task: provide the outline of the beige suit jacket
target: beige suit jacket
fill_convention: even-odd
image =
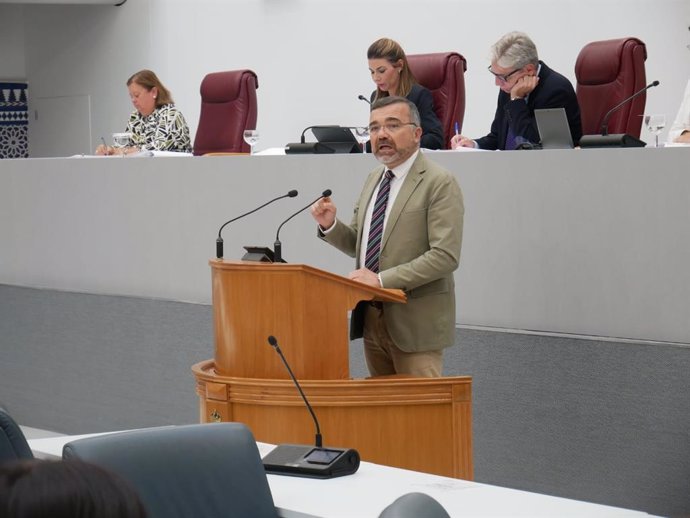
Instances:
[[[453,345],[455,325],[455,294],[453,273],[458,267],[461,249],[464,209],[461,189],[451,173],[429,160],[420,152],[404,180],[385,225],[380,256],[380,274],[384,288],[398,288],[406,292],[409,301],[405,304],[384,303],[384,316],[390,335],[397,347],[406,352],[437,350]],[[359,258],[362,244],[362,229],[367,206],[386,168],[378,167],[369,175],[354,210],[353,221],[348,225],[339,220],[328,234],[318,233],[321,238],[351,256]],[[361,310],[359,306],[352,319],[352,338],[361,337]]]

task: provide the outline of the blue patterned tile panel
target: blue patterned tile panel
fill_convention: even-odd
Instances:
[[[28,158],[28,116],[27,83],[0,82],[0,158]]]

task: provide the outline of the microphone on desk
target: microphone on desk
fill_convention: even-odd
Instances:
[[[361,93],[359,96],[358,94],[358,99],[363,101],[370,105],[371,106],[372,102],[363,95]]]
[[[294,217],[310,207],[322,198],[329,197],[332,193],[331,189],[326,189],[320,196],[309,204],[304,207],[293,214],[280,224],[277,230],[276,235],[276,239],[274,243],[274,262],[284,262],[282,258],[282,244],[279,238],[280,231],[285,224]]]
[[[604,136],[608,135],[608,122],[612,114],[614,113],[626,104],[649,89],[657,86],[660,84],[658,80],[656,80],[651,83],[629,97],[622,101],[607,112],[602,122],[601,131],[601,135]]]
[[[283,195],[277,197],[252,210],[241,215],[231,219],[227,221],[219,228],[218,235],[216,242],[216,257],[219,259],[223,258],[224,250],[223,251],[224,245],[223,240],[221,236],[221,232],[226,225],[240,219],[253,213],[278,200],[288,197],[295,197],[299,194],[297,190],[290,190],[289,192]]]
[[[656,80],[641,89],[612,108],[606,113],[602,121],[600,135],[585,135],[581,137],[580,144],[580,148],[597,147],[644,147],[646,143],[628,134],[608,134],[608,124],[610,117],[622,107],[649,89],[658,86],[660,82]]]
[[[325,479],[353,474],[358,470],[360,462],[360,455],[355,449],[327,448],[322,448],[322,437],[318,420],[299,383],[281,350],[275,337],[271,334],[267,340],[280,357],[314,421],[316,432],[314,446],[294,445],[286,444],[277,446],[261,460],[267,473]]]

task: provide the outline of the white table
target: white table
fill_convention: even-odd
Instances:
[[[322,480],[274,475],[267,475],[275,505],[282,518],[376,518],[384,508],[398,497],[409,492],[420,492],[428,494],[440,502],[452,517],[500,517],[504,516],[555,517],[640,517],[649,515],[641,512],[505,488],[362,462],[357,474],[328,480]],[[30,440],[29,444],[37,457],[50,459],[61,458],[63,445],[78,439],[102,434],[64,436]],[[262,456],[272,450],[272,444],[257,443]]]

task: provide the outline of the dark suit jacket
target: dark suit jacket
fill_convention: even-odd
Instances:
[[[449,172],[419,153],[401,186],[385,225],[380,254],[380,274],[384,288],[397,288],[405,291],[408,299],[406,304],[384,303],[384,317],[389,334],[398,348],[410,352],[442,349],[454,344],[455,324],[455,294],[453,273],[459,263],[461,247],[464,211],[462,193],[456,180]],[[319,233],[320,237],[347,254],[356,257],[359,268],[359,254],[362,240],[363,226],[367,207],[384,171],[384,167],[377,167],[369,176],[362,191],[350,225],[339,220],[334,228],[327,234]],[[353,312],[351,336],[356,339],[362,336],[362,306]]]
[[[520,100],[511,101],[509,93],[499,91],[496,114],[489,134],[476,140],[479,147],[483,149],[505,149],[509,121],[512,121],[514,134],[523,138],[534,144],[540,141],[534,114],[535,109],[564,107],[574,144],[578,144],[582,134],[580,111],[575,91],[569,80],[540,61],[539,83],[535,89],[529,94],[527,102]]]
[[[415,83],[407,97],[408,100],[415,104],[419,112],[421,121],[422,133],[420,147],[428,149],[444,149],[444,145],[445,139],[443,129],[440,121],[434,110],[433,97],[429,89]],[[369,99],[373,102],[377,91],[373,91]],[[366,149],[370,150],[370,146]]]

